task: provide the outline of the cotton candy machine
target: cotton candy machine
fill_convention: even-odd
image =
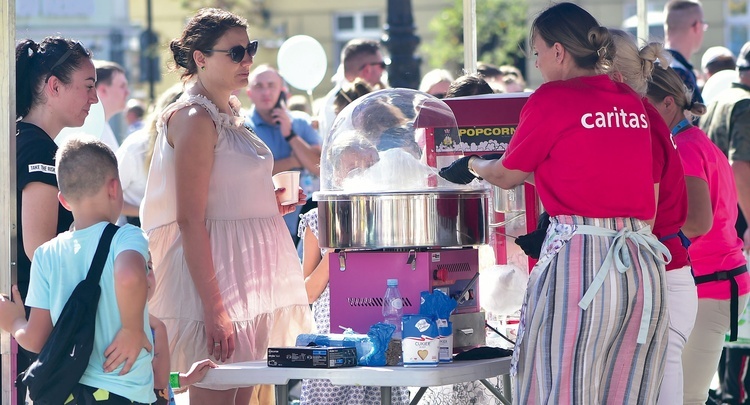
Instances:
[[[484,342],[484,316],[480,311],[476,281],[478,274],[478,252],[475,246],[488,243],[488,212],[490,191],[482,185],[460,186],[448,182],[438,176],[436,168],[428,164],[425,151],[425,127],[457,128],[451,109],[445,103],[427,94],[408,89],[389,89],[372,93],[354,101],[339,114],[323,144],[321,160],[321,191],[313,194],[319,208],[319,238],[321,247],[329,248],[331,333],[340,332],[339,325],[365,334],[371,325],[383,320],[381,310],[387,279],[397,278],[404,301],[404,313],[418,313],[421,292],[439,289],[456,298],[459,304],[452,319],[454,324],[454,347],[474,347]]]

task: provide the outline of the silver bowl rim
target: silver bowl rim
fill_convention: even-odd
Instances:
[[[331,191],[318,191],[313,193],[313,201],[327,201],[348,200],[352,198],[381,197],[398,197],[407,196],[411,197],[450,198],[489,198],[490,194],[490,189],[472,190],[448,189],[427,189],[423,190],[389,191],[365,192],[353,192]]]

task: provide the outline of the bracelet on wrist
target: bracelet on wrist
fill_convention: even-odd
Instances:
[[[467,165],[468,171],[477,178],[482,179],[474,169],[472,165],[472,163],[479,157],[475,156],[471,156],[467,163]]]
[[[292,130],[291,130],[289,135],[285,136],[284,138],[286,142],[288,142],[292,139],[298,135]]]
[[[181,388],[180,383],[180,377],[179,372],[171,372],[169,377],[170,385],[173,389],[176,389]]]

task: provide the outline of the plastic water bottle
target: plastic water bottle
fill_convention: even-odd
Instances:
[[[402,326],[403,306],[402,297],[398,288],[398,279],[387,279],[387,287],[384,298],[382,311],[385,323],[394,325],[396,328],[392,336],[395,339],[401,339]]]

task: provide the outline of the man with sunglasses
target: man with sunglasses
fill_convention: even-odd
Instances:
[[[664,9],[665,21],[664,19],[665,46],[674,59],[670,65],[680,76],[687,87],[693,91],[692,102],[704,102],[698,87],[693,65],[688,61],[701,47],[705,32],[709,25],[703,21],[704,16],[702,7],[700,2],[696,0],[670,0],[665,4]]]
[[[343,78],[322,100],[316,113],[318,117],[321,137],[325,138],[336,116],[334,104],[337,95],[344,84],[353,82],[356,78],[361,78],[376,90],[388,87],[382,81],[383,75],[387,67],[379,44],[376,40],[362,39],[353,39],[347,43],[341,52],[341,67],[343,67]]]
[[[246,116],[245,125],[256,133],[270,149],[274,157],[273,173],[291,170],[302,170],[300,185],[311,184],[311,176],[318,177],[322,142],[317,132],[311,125],[309,116],[302,112],[288,110],[285,99],[288,91],[278,71],[266,63],[255,68],[250,74],[248,81],[247,94],[254,105]],[[283,217],[294,241],[297,242],[297,226],[302,206],[297,206],[296,211]],[[310,197],[315,190],[305,189],[305,193]]]

